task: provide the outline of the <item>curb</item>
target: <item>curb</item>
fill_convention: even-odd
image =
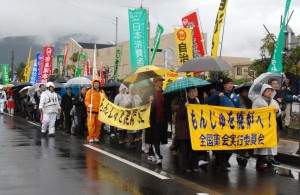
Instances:
[[[282,163],[289,164],[287,165],[292,165],[298,167],[300,167],[300,156],[295,154],[291,154],[279,153],[279,151],[276,157],[275,155],[276,160]]]

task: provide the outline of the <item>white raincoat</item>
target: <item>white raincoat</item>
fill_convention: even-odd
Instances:
[[[273,99],[276,94],[276,92],[274,89],[273,91],[271,99],[269,105],[268,102],[262,96],[265,90],[269,88],[272,89],[273,89],[270,85],[266,84],[263,84],[263,85],[260,92],[260,96],[257,98],[255,100],[252,105],[252,108],[260,108],[264,107],[273,106],[280,111],[277,114],[276,112],[276,117],[279,117],[281,113],[281,111],[278,104],[276,100]],[[266,148],[254,149],[254,154],[259,155],[277,155],[277,147],[275,148]]]

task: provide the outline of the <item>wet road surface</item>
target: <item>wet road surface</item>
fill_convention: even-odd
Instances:
[[[273,168],[264,173],[255,171],[255,159],[251,159],[246,168],[242,169],[237,166],[235,158],[231,158],[232,167],[229,173],[215,172],[210,166],[208,171],[201,170],[197,173],[185,173],[181,169],[178,157],[173,157],[167,146],[162,146],[163,162],[162,168],[157,167],[155,163],[147,161],[147,156],[141,153],[139,149],[131,149],[127,145],[121,146],[107,135],[103,135],[100,144],[89,144],[84,140],[78,139],[58,131],[55,138],[42,137],[39,128],[31,124],[25,119],[0,115],[0,122],[0,179],[0,194],[124,194],[195,194],[200,193],[219,194],[300,194],[300,181],[296,179],[274,174]]]

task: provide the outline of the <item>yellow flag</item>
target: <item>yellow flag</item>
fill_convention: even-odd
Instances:
[[[219,8],[216,19],[215,23],[213,36],[212,41],[212,45],[211,56],[213,57],[217,57],[218,55],[219,38],[223,23],[226,11],[227,5],[228,0],[221,0]]]
[[[190,28],[178,28],[180,29],[175,28],[174,31],[175,36],[176,48],[180,65],[184,64],[187,61],[191,59],[193,59],[193,50],[192,33],[192,29]],[[193,77],[193,73],[186,73],[185,76],[188,77]]]
[[[241,149],[264,148],[277,147],[277,133],[276,114],[273,106],[254,109],[243,109],[219,106],[197,105],[189,104],[187,107],[189,128],[192,145],[193,150],[236,150]]]
[[[30,49],[27,62],[24,72],[23,77],[23,81],[25,82],[29,82],[31,69],[30,64],[31,50],[33,48],[30,48]]]
[[[170,72],[169,74],[168,72],[165,76],[165,80],[163,84],[163,89],[164,91],[166,87],[171,83],[178,79],[178,73],[174,72]]]

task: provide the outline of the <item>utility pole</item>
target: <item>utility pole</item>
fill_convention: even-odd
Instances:
[[[118,42],[118,17],[116,17],[116,29],[115,42],[115,46],[117,46]]]
[[[13,81],[14,75],[14,62],[15,64],[14,59],[14,50],[12,50],[12,65],[11,63],[12,66],[11,71],[12,69],[11,80],[12,81]]]

